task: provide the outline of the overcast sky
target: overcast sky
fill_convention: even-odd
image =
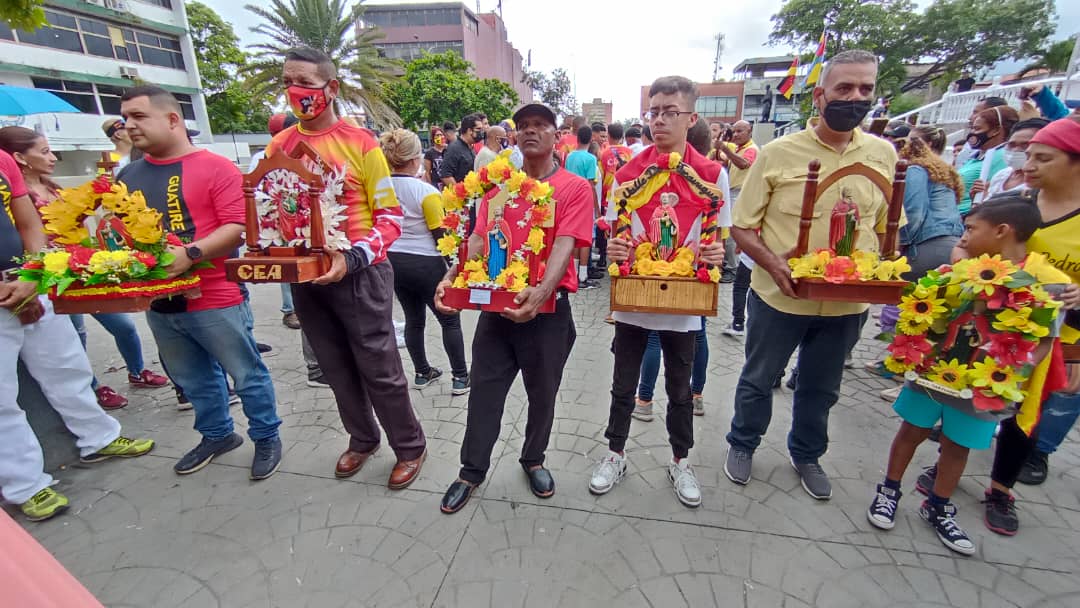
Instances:
[[[510,41],[525,57],[532,50],[532,68],[546,71],[562,66],[575,80],[578,101],[591,101],[595,96],[614,103],[614,117],[619,119],[637,115],[640,86],[661,75],[680,74],[698,81],[711,81],[717,33],[727,36],[720,77],[731,78],[731,69],[745,58],[786,54],[790,49],[765,44],[772,25],[769,18],[780,8],[782,0],[727,1],[677,0],[643,2],[635,0],[503,0],[503,15]],[[231,23],[245,45],[258,38],[248,30],[258,19],[243,8],[244,0],[201,0]],[[1080,31],[1080,3],[1075,0],[1057,0],[1059,21],[1057,39]],[[480,12],[494,11],[497,0],[480,0]],[[419,0],[368,0],[369,4],[413,3]],[[465,2],[475,12],[476,0]],[[915,0],[918,5],[926,5],[930,0]],[[247,0],[255,4],[270,4],[259,0]]]

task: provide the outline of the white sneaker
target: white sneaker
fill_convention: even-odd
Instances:
[[[669,464],[669,477],[673,484],[674,491],[679,501],[686,506],[691,507],[701,506],[701,493],[700,486],[687,459],[684,458],[678,462],[673,459]]]
[[[624,477],[627,467],[627,460],[625,456],[610,451],[594,469],[589,486],[590,492],[595,495],[602,495],[608,492]]]

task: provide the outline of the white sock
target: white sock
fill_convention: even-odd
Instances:
[[[579,281],[583,281],[587,280],[588,276],[588,265],[579,265]]]

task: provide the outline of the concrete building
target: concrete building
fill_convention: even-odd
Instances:
[[[799,118],[797,97],[793,96],[791,100],[785,99],[783,95],[777,92],[777,87],[782,83],[795,56],[773,56],[747,59],[737,65],[733,71],[735,81],[744,83],[744,102],[741,118],[751,122],[770,122],[782,124]],[[796,78],[796,93],[800,93],[800,86],[804,76],[801,72]],[[763,115],[766,108],[766,100],[772,101],[768,116]]]
[[[697,83],[700,95],[695,108],[700,118],[710,123],[717,122],[725,122],[730,123],[740,119],[743,109],[743,95],[744,85],[740,80],[735,82]],[[648,97],[649,85],[641,87],[641,113],[648,111]]]
[[[33,32],[14,31],[0,22],[0,84],[49,90],[78,108],[83,114],[33,114],[25,116],[0,116],[0,126],[19,125],[35,129],[47,135],[51,146],[63,157],[57,168],[57,176],[83,176],[92,172],[101,152],[113,149],[100,127],[106,117],[119,115],[121,94],[136,83],[157,84],[173,92],[180,101],[188,127],[202,132],[196,142],[211,142],[210,128],[183,1],[179,0],[45,0],[47,25]]]
[[[605,102],[600,98],[594,98],[592,102],[582,103],[582,114],[586,117],[589,124],[599,122],[606,125],[611,123],[613,119],[613,104],[610,102]]]
[[[497,13],[475,13],[460,2],[434,2],[436,3],[368,5],[358,27],[379,27],[386,37],[375,45],[388,57],[407,61],[420,57],[423,52],[436,53],[452,50],[474,65],[476,77],[502,80],[513,87],[523,102],[532,101],[532,90],[522,82],[523,66],[521,53],[509,43],[506,26]]]

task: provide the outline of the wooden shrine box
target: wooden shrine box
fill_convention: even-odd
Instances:
[[[899,161],[896,166],[893,183],[889,183],[879,172],[862,163],[855,163],[833,172],[819,184],[820,162],[815,159],[809,163],[809,171],[804,191],[797,245],[791,257],[798,258],[808,253],[810,231],[815,207],[822,194],[844,177],[859,176],[867,178],[881,191],[888,203],[886,234],[883,242],[881,258],[889,258],[896,252],[900,216],[902,212],[907,165],[906,161]],[[907,281],[858,281],[843,283],[831,283],[821,278],[801,278],[796,280],[796,293],[799,298],[818,301],[833,301],[878,304],[897,304],[900,300]]]
[[[667,277],[630,274],[626,276],[611,276],[610,307],[611,311],[703,316],[717,316],[718,298],[719,291],[717,283],[700,281],[695,277]],[[686,173],[686,166],[683,162],[674,172],[683,177],[696,192],[710,201],[707,211],[709,221],[703,237],[714,237],[719,229],[716,220],[720,199],[718,189],[711,184],[705,184],[693,175]],[[626,199],[645,186],[649,179],[659,171],[654,164],[627,187],[618,191],[620,216],[626,214]],[[617,234],[629,240],[631,230],[629,219],[618,221]]]
[[[325,233],[320,198],[324,188],[323,177],[308,168],[308,163],[323,164],[317,154],[307,143],[300,142],[292,155],[278,154],[260,161],[254,171],[244,176],[243,185],[245,200],[245,239],[247,251],[243,257],[225,260],[226,278],[236,282],[265,283],[301,283],[308,282],[326,273],[330,267],[330,261],[325,249]],[[276,246],[262,247],[259,243],[261,219],[256,202],[255,192],[265,177],[276,170],[294,174],[309,188],[297,196],[306,198],[310,211],[310,246]]]

